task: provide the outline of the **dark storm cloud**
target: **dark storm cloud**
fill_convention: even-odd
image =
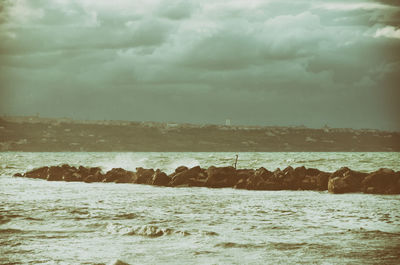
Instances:
[[[166,24],[156,20],[149,20],[151,21],[130,22],[122,29],[107,27],[86,27],[82,28],[72,27],[43,27],[36,29],[30,26],[12,29],[14,34],[17,34],[18,38],[3,39],[3,43],[1,49],[2,54],[18,54],[38,52],[46,52],[70,50],[101,49],[116,49],[129,48],[143,46],[154,46],[162,44],[165,40],[168,34],[168,29]]]
[[[398,104],[393,98],[399,97],[400,43],[399,15],[400,9],[396,1],[248,1],[93,1],[42,0],[38,1],[17,0],[0,3],[0,60],[1,112],[11,114],[31,114],[39,112],[43,115],[70,116],[77,118],[147,120],[207,123],[219,123],[228,118],[240,124],[321,126],[325,124],[338,127],[366,127],[400,129]]]
[[[315,56],[309,61],[308,70],[314,72],[327,71],[331,71],[336,82],[354,82],[368,76],[370,79],[375,79],[376,75],[373,74],[377,68],[383,65],[389,65],[392,63],[400,62],[400,53],[396,52],[400,50],[400,41],[392,39],[372,38],[368,38],[362,37],[363,40],[345,46],[340,49],[335,49],[330,52],[325,51],[323,52],[315,53]]]
[[[377,2],[380,2],[384,4],[396,6],[400,6],[400,2],[396,0],[377,0]]]

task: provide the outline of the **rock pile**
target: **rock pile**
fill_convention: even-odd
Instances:
[[[13,176],[20,177],[42,179],[50,181],[74,181],[90,183],[97,182],[130,183],[175,187],[198,187],[221,188],[229,187],[238,189],[259,190],[315,190],[320,191],[327,190],[332,193],[345,193],[360,192],[378,194],[400,194],[400,171],[396,172],[390,169],[381,169],[368,173],[360,172],[344,167],[332,173],[324,172],[314,168],[299,167],[295,168],[290,166],[282,170],[278,168],[274,172],[262,167],[258,169],[236,169],[232,167],[219,167],[211,166],[207,170],[198,166],[191,168],[180,166],[170,175],[160,170],[137,168],[135,172],[119,168],[114,168],[105,173],[98,167],[74,167],[66,164],[59,166],[41,167],[22,174],[18,173]]]

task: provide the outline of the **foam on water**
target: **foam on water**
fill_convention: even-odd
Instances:
[[[153,237],[157,237],[171,235],[178,235],[187,236],[191,234],[186,231],[181,231],[170,228],[165,227],[161,227],[154,225],[149,224],[143,225],[130,226],[126,226],[119,224],[115,224],[111,223],[107,225],[106,230],[108,233],[115,234],[132,236],[134,235],[138,236]]]
[[[166,172],[171,173],[178,167],[183,165],[188,167],[189,168],[190,168],[201,165],[200,164],[200,163],[197,159],[191,158],[178,158],[177,160],[173,159],[168,162],[170,163],[165,166],[164,167]]]
[[[111,158],[104,159],[103,161],[99,161],[98,167],[99,166],[105,171],[111,170],[113,168],[123,168],[127,170],[135,171],[137,167],[146,167],[146,161],[149,159],[146,157],[141,157],[134,154],[136,153],[113,153]]]

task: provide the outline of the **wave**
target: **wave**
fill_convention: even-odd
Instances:
[[[35,237],[38,239],[56,239],[67,238],[71,238],[71,235],[69,234],[63,234],[59,233],[61,234],[57,234],[49,235],[47,234],[43,235],[39,235]]]
[[[252,243],[246,243],[226,242],[222,242],[217,244],[216,243],[215,247],[230,248],[249,248],[253,249],[258,248],[273,248],[281,251],[294,250],[306,247],[307,248],[313,248],[317,249],[322,248],[328,246],[313,243],[301,242],[301,243],[279,242],[272,242],[256,244]]]
[[[34,221],[42,221],[45,219],[30,217],[26,217],[25,219],[27,220]]]
[[[217,252],[211,251],[194,251],[193,254],[197,256],[198,255],[208,255],[216,253]]]
[[[322,236],[326,237],[342,235],[354,235],[358,238],[362,239],[363,240],[368,240],[377,238],[396,239],[400,239],[400,232],[398,231],[389,231],[375,230],[371,230],[363,228],[359,228],[355,229],[349,229],[333,232],[334,231],[324,233]]]
[[[273,242],[269,244],[276,249],[281,250],[293,250],[305,247],[308,244],[304,242],[300,243],[296,243],[280,242]]]
[[[132,153],[118,153],[112,158],[107,158],[103,161],[102,162],[96,164],[99,166],[106,172],[112,169],[113,168],[123,168],[127,170],[135,171],[136,167],[146,167],[146,163],[149,158],[147,157],[134,157],[138,154]]]
[[[8,240],[4,241],[0,241],[0,246],[16,247],[21,245],[23,244],[19,242],[15,242]],[[0,260],[1,262],[1,258]]]
[[[263,244],[259,244],[243,243],[227,242],[223,242],[215,245],[215,247],[230,248],[263,248],[267,246]]]
[[[13,234],[20,233],[24,233],[25,231],[18,229],[14,229],[8,228],[10,229],[0,229],[0,234]]]
[[[334,159],[319,158],[317,159],[300,160],[294,161],[292,162],[299,163],[307,163],[322,162],[329,161],[329,160],[333,161]]]
[[[7,223],[11,221],[11,219],[5,218],[0,218],[0,225]]]
[[[107,231],[108,232],[112,234],[129,235],[129,236],[136,235],[148,237],[158,237],[172,235],[176,235],[187,236],[191,234],[187,231],[183,231],[175,230],[171,228],[166,228],[160,227],[153,225],[146,225],[129,227],[125,227],[118,225],[113,224],[109,224],[106,229]]]
[[[177,167],[181,166],[185,166],[189,168],[195,167],[196,166],[200,166],[200,162],[197,159],[193,158],[176,158],[178,159],[174,159],[173,162],[169,162],[171,163],[164,165],[166,166],[162,165],[160,166],[166,169],[164,170],[169,173],[170,173],[174,172]]]
[[[117,220],[121,220],[130,219],[134,219],[138,217],[138,215],[134,213],[124,213],[126,214],[121,214],[117,215],[112,219]]]
[[[17,214],[7,214],[3,215],[0,215],[0,225],[3,224],[10,222],[13,218],[20,218],[24,217],[24,216]]]
[[[392,231],[391,232],[379,230],[368,230],[364,229],[360,228],[362,229],[352,229],[348,232],[355,234],[359,234],[363,239],[371,239],[375,238],[380,237],[396,238],[400,238],[400,232],[396,232]]]
[[[76,209],[70,210],[70,213],[73,214],[84,215],[88,215],[89,213],[89,211],[85,210],[88,208],[82,208],[80,209]]]
[[[201,236],[202,235],[211,236],[217,236],[220,235],[216,232],[212,231],[200,231]]]

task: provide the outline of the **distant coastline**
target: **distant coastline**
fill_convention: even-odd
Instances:
[[[303,126],[291,127],[265,126],[205,125],[151,122],[75,120],[67,118],[45,118],[34,116],[2,116],[0,120],[0,151],[62,152],[69,151],[95,152],[122,151],[177,152],[181,151],[190,152],[290,152],[359,152],[370,152],[379,151],[383,152],[400,151],[400,132],[394,132],[369,129],[324,128],[318,129],[307,128]]]

